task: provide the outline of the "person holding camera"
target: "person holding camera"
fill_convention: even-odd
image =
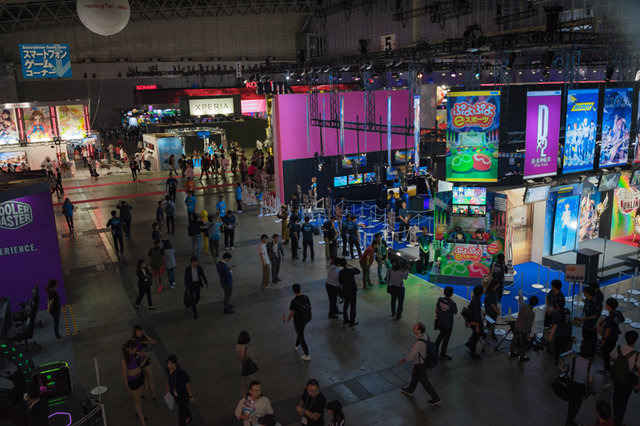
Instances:
[[[408,268],[399,261],[395,261],[392,266],[392,269],[387,272],[387,291],[391,296],[391,314],[396,320],[400,320],[402,318],[403,306],[405,291],[404,282],[407,278],[409,274]]]
[[[511,343],[509,356],[512,358],[519,356],[519,361],[527,361],[530,359],[525,354],[525,344],[530,339],[531,331],[535,316],[533,309],[539,301],[538,297],[534,295],[529,300],[529,304],[521,304],[515,324],[513,326],[513,338]]]

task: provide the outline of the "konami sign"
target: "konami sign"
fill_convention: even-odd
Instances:
[[[234,114],[234,98],[213,98],[211,99],[189,99],[189,111],[191,116],[214,115],[230,115]]]

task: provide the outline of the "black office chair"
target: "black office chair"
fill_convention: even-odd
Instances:
[[[14,342],[17,344],[23,344],[25,347],[25,351],[28,352],[29,350],[29,340],[33,339],[34,333],[35,323],[35,319],[30,316],[26,322],[26,326],[23,330],[18,332],[15,336],[9,337],[8,341]],[[31,342],[32,347],[35,346],[38,350],[42,349],[42,346],[38,344],[34,339]]]
[[[32,291],[32,296],[30,300],[19,304],[21,306],[21,310],[13,314],[12,319],[14,326],[25,328],[26,321],[30,318],[35,319],[39,305],[39,287],[36,285]],[[42,327],[42,323],[40,320],[38,324],[41,329]]]

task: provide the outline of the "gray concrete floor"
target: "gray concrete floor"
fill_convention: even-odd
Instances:
[[[178,255],[177,288],[152,295],[157,311],[137,310],[132,306],[137,288],[135,264],[151,246],[151,225],[155,217],[155,205],[162,195],[146,195],[126,199],[134,207],[132,237],[125,241],[125,260],[117,260],[105,223],[118,200],[92,201],[76,205],[76,237],[70,237],[59,208],[55,208],[67,295],[76,317],[78,332],[67,344],[73,347],[73,366],[78,387],[87,394],[96,384],[92,358],[99,359],[101,380],[110,390],[103,396],[110,425],[135,425],[133,405],[121,380],[120,365],[122,343],[131,336],[132,327],[139,323],[158,343],[153,353],[153,372],[159,397],[165,384],[164,365],[167,354],[176,353],[183,368],[189,372],[195,397],[193,425],[241,425],[232,415],[240,396],[240,374],[233,346],[240,330],[248,330],[252,338],[251,347],[260,370],[257,375],[283,426],[299,424],[294,408],[308,378],[317,378],[328,400],[339,399],[344,405],[348,425],[504,425],[564,425],[567,405],[552,394],[550,386],[555,370],[551,357],[534,351],[528,364],[508,359],[505,348],[497,353],[490,347],[479,362],[470,358],[464,344],[470,333],[458,316],[449,349],[452,359],[429,371],[433,383],[443,399],[440,407],[427,406],[428,395],[420,387],[412,399],[401,394],[400,388],[409,384],[410,365],[397,365],[413,341],[412,325],[417,319],[425,322],[433,339],[434,305],[442,290],[423,282],[408,286],[403,320],[392,321],[389,310],[389,296],[383,287],[359,292],[357,327],[349,328],[327,317],[327,299],[324,287],[326,268],[322,246],[316,245],[316,262],[292,262],[288,245],[281,271],[282,284],[271,290],[261,290],[257,247],[259,234],[279,233],[280,225],[271,217],[257,218],[256,207],[248,207],[239,217],[232,263],[237,266],[232,301],[236,306],[234,315],[222,315],[222,295],[211,256],[201,256],[211,286],[202,292],[198,321],[182,305],[182,274],[191,253],[183,194],[179,192],[177,202],[178,215],[175,236],[170,236]],[[302,362],[293,349],[295,338],[292,324],[283,324],[282,318],[292,297],[289,285],[298,281],[312,301],[314,317],[306,331],[312,362]],[[163,191],[164,180],[147,181],[67,190],[66,196],[75,201]],[[169,411],[160,398],[154,403],[148,395],[142,407],[150,425],[176,425],[178,413]],[[197,191],[198,207],[213,210],[219,193],[235,208],[230,187]],[[632,394],[625,424],[640,425],[639,396]],[[586,424],[594,423],[594,396],[584,402],[577,419]],[[76,178],[65,180],[65,187],[95,184],[80,170]],[[129,174],[103,174],[97,184],[128,181]],[[163,176],[158,173],[141,173],[141,179]],[[458,299],[459,308],[466,303]]]

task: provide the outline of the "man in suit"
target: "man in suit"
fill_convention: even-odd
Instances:
[[[273,234],[272,241],[267,242],[267,252],[271,262],[271,272],[272,276],[273,284],[277,284],[278,281],[281,281],[278,276],[279,274],[281,261],[284,255],[283,245],[279,240],[279,234]]]
[[[232,271],[236,268],[233,266],[229,266],[228,262],[232,257],[231,253],[225,252],[222,256],[221,260],[217,262],[216,267],[220,280],[220,285],[224,292],[224,314],[230,314],[234,313],[233,307],[235,306],[230,303],[230,299],[233,287],[233,280]]]
[[[338,278],[339,282],[343,289],[344,302],[343,309],[343,324],[349,324],[349,328],[359,324],[355,321],[356,313],[357,285],[354,276],[360,274],[360,270],[349,266],[345,258],[340,258],[340,265],[342,268],[339,273]]]
[[[208,290],[208,281],[205,275],[203,268],[199,265],[197,256],[191,256],[191,264],[185,268],[184,280],[186,292],[190,302],[194,317],[196,319],[198,318],[197,309],[197,304],[200,299],[200,290],[204,285]]]

